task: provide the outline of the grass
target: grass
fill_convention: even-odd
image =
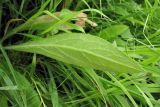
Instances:
[[[40,0],[36,1],[28,0],[17,1],[11,0],[1,0],[0,3],[0,103],[2,107],[82,107],[154,107],[160,107],[160,78],[160,49],[159,45],[160,23],[160,4],[159,0],[74,0]],[[76,16],[82,12],[88,14],[89,24],[85,23],[85,26],[81,26],[75,23],[77,20],[84,24],[84,16],[80,21]],[[56,12],[60,12],[60,15],[52,14]],[[92,23],[96,23],[98,26],[92,26]]]

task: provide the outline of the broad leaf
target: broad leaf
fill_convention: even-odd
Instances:
[[[103,29],[99,34],[100,37],[109,41],[113,41],[116,37],[122,34],[128,30],[129,29],[128,26],[124,25],[113,25],[113,26]]]
[[[96,69],[103,70],[113,71],[118,72],[136,72],[143,71],[143,70],[140,65],[118,50],[108,42],[98,37],[87,34],[73,33],[63,33],[65,34],[61,34],[39,40],[40,39],[21,44],[19,45],[6,47],[6,49],[13,49],[15,50],[28,52],[41,54],[57,60],[62,61],[66,63],[73,64],[78,66],[87,67],[92,67]]]

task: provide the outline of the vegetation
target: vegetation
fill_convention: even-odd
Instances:
[[[1,0],[0,3],[0,103],[1,107],[160,107],[160,49],[159,45],[160,37],[160,4],[159,0],[19,0]]]

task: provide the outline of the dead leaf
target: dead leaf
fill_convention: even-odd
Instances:
[[[76,19],[75,24],[79,26],[84,27],[85,27],[87,22],[89,24],[94,27],[98,26],[97,25],[96,23],[88,19],[87,14],[82,12],[75,17]],[[36,21],[39,22],[43,23],[52,21],[58,19],[60,16],[61,12],[56,12],[54,13],[53,13],[55,17],[58,17],[56,18],[55,18],[51,16],[47,15],[43,15],[37,18]],[[76,11],[71,11],[74,12]]]

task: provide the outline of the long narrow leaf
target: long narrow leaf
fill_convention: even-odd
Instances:
[[[73,64],[78,66],[87,67],[92,67],[96,69],[103,70],[105,70],[117,72],[130,72],[130,73],[143,71],[143,70],[139,64],[134,61],[118,50],[108,42],[98,37],[87,34],[73,33],[64,33],[62,34],[56,35],[52,37],[44,38],[45,39],[31,41],[23,44],[13,46],[9,46],[5,48],[8,49],[13,49],[15,50],[28,52],[41,54],[57,60],[62,61],[66,63]]]

